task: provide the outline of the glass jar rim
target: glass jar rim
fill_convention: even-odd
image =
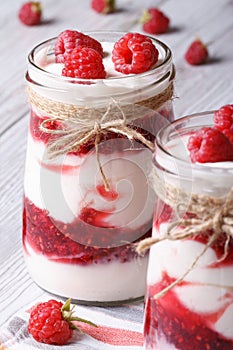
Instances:
[[[160,63],[151,69],[145,72],[131,75],[124,75],[118,76],[102,79],[90,79],[74,78],[56,75],[44,69],[35,63],[34,59],[36,50],[53,42],[57,39],[57,37],[53,37],[46,40],[38,44],[29,52],[28,57],[28,62],[33,68],[50,77],[59,79],[65,82],[73,83],[78,81],[79,82],[93,82],[98,83],[99,81],[103,81],[107,79],[113,81],[126,80],[127,78],[131,78],[135,76],[135,75],[139,78],[149,76],[147,75],[153,74],[157,71],[161,69],[172,61],[172,53],[170,49],[166,44],[159,40],[153,37],[146,35],[150,39],[164,50],[165,56],[161,63]],[[119,35],[119,38],[127,33],[123,32],[117,31],[103,31],[88,31],[84,34],[91,36],[96,34],[99,35],[103,34],[108,35],[106,34],[113,35]],[[167,79],[167,75],[162,78]]]
[[[197,172],[200,174],[208,172],[212,175],[223,174],[229,173],[231,176],[233,173],[233,161],[232,163],[232,167],[228,168],[224,168],[221,166],[222,162],[215,162],[213,167],[210,163],[191,163],[190,159],[186,160],[179,157],[170,152],[165,147],[164,140],[168,135],[172,134],[177,135],[180,128],[185,124],[191,122],[195,119],[201,120],[201,118],[213,115],[216,110],[209,110],[211,111],[206,111],[192,114],[184,116],[162,127],[157,134],[155,140],[155,147],[162,157],[165,157],[173,163],[173,165],[175,161],[180,172],[182,173],[182,169],[187,170],[187,165],[191,167],[192,173]],[[162,170],[174,175],[177,175],[169,169],[162,166],[156,161],[156,150],[153,156],[153,163],[160,168],[164,168]],[[195,125],[196,129],[199,129],[203,127],[209,127],[210,123],[205,119],[202,124]],[[183,128],[184,132],[179,134],[179,136],[183,135],[189,131],[194,130],[194,125],[189,125],[189,127]]]

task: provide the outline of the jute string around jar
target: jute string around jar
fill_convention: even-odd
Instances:
[[[54,135],[60,135],[48,145],[47,150],[48,157],[52,159],[59,155],[74,151],[78,151],[81,146],[94,138],[95,142],[96,155],[98,164],[105,186],[106,190],[109,190],[109,186],[108,181],[105,175],[100,161],[98,148],[100,140],[100,136],[110,131],[124,136],[131,140],[137,140],[143,144],[152,151],[154,151],[154,143],[148,140],[129,123],[143,116],[137,110],[137,104],[124,106],[120,107],[116,101],[111,100],[106,109],[102,108],[97,108],[83,107],[71,104],[64,103],[52,100],[40,95],[31,88],[28,88],[29,102],[39,110],[49,116],[48,118],[41,123],[40,127],[41,131]],[[173,83],[171,82],[167,88],[161,93],[146,100],[139,101],[139,105],[150,109],[157,110],[166,102],[172,99],[173,93]],[[51,122],[58,122],[60,128],[55,130],[48,127]]]
[[[224,234],[226,238],[224,248],[224,252],[222,256],[218,261],[219,262],[224,260],[228,253],[230,240],[233,239],[233,189],[232,187],[228,194],[222,197],[218,197],[186,192],[168,183],[162,184],[161,180],[154,170],[152,176],[152,177],[156,192],[162,201],[173,209],[177,216],[177,220],[169,225],[165,234],[159,237],[153,237],[142,240],[136,247],[137,252],[141,254],[155,244],[166,240],[175,241],[181,240],[196,236],[204,231],[212,232],[207,243],[201,252],[195,259],[185,273],[176,280],[154,296],[156,299],[164,295],[183,280],[195,267],[200,258],[204,255],[208,248],[223,234]],[[192,217],[186,218],[180,217],[180,211],[182,207],[182,212],[193,214]]]

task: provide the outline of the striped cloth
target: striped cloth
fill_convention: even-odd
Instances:
[[[39,349],[44,350],[105,350],[142,350],[143,342],[143,337],[142,333],[143,325],[143,302],[116,307],[93,307],[77,305],[75,311],[77,316],[90,320],[99,326],[96,328],[83,323],[77,324],[83,332],[75,331],[70,343],[65,346],[52,346],[36,342],[29,334],[27,328],[29,316],[29,311],[19,311],[15,316],[14,315],[4,327],[0,329],[0,350],[35,350]]]

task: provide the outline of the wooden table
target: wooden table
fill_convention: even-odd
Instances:
[[[41,26],[28,27],[21,24],[17,17],[17,12],[21,2],[16,0],[0,2],[0,43],[1,47],[0,54],[1,85],[0,108],[1,121],[0,125],[1,141],[0,157],[1,171],[0,175],[1,199],[0,208],[1,212],[0,231],[0,326],[4,323],[18,310],[46,295],[32,280],[28,273],[23,260],[21,240],[23,181],[27,134],[28,116],[29,111],[25,89],[24,75],[27,68],[27,54],[38,43],[56,35],[64,29],[76,29],[80,31],[99,30],[141,31],[141,26],[137,21],[140,16],[142,8],[156,3],[156,1],[128,0],[117,0],[118,11],[110,15],[99,15],[90,9],[90,1],[84,0],[74,0],[64,1],[50,0],[44,1],[43,7],[44,13],[44,22]],[[172,48],[177,74],[176,78],[174,106],[176,118],[190,113],[214,109],[226,103],[233,103],[233,0],[197,0],[193,1],[181,0],[168,0],[160,7],[171,17],[171,29],[168,33],[156,36]],[[201,37],[205,43],[209,43],[210,59],[207,64],[200,66],[190,66],[184,60],[184,53],[188,45],[197,36]]]

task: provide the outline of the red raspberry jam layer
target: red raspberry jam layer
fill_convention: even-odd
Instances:
[[[91,208],[84,208],[79,217],[74,220],[71,224],[66,224],[56,221],[49,216],[47,211],[38,208],[32,202],[25,198],[24,202],[23,225],[23,240],[25,252],[27,251],[25,243],[29,244],[37,253],[55,261],[84,265],[93,263],[108,262],[115,260],[123,263],[134,259],[137,255],[132,244],[139,240],[151,236],[151,222],[137,229],[137,231],[124,228],[106,227],[104,220],[108,214]]]
[[[126,136],[113,132],[110,131],[100,134],[99,147],[99,151],[106,154],[111,153],[114,151],[118,151],[118,152],[127,148],[133,149],[134,145],[138,149],[140,145],[140,141],[135,141],[129,140]],[[155,117],[152,113],[152,115],[146,116],[140,119],[135,120],[132,126],[130,123],[130,127],[137,131],[142,135],[149,141],[154,142],[156,131],[159,127],[159,121],[155,122]],[[40,141],[46,144],[55,140],[60,136],[56,135],[52,135],[49,133],[43,132],[40,128],[41,123],[49,118],[48,116],[39,117],[33,110],[31,110],[30,125],[30,132],[35,141]],[[78,152],[73,151],[72,154],[76,154],[80,156],[86,154],[95,147],[95,137],[94,137],[79,148]],[[62,129],[61,123],[57,121],[54,121],[45,123],[47,128],[53,130]],[[119,139],[124,140],[124,142],[119,142]],[[111,140],[111,143],[107,143],[108,140]],[[143,144],[141,148],[144,148]]]
[[[218,312],[205,314],[206,313],[198,314],[193,312],[184,306],[179,300],[172,289],[159,299],[154,299],[154,295],[174,281],[165,274],[162,283],[151,286],[147,292],[147,297],[145,309],[145,313],[146,317],[145,321],[144,330],[145,342],[148,344],[150,349],[157,349],[156,339],[160,338],[165,339],[170,344],[181,350],[233,350],[233,341],[228,340],[210,328],[211,323],[215,323],[225,310],[222,307]]]

